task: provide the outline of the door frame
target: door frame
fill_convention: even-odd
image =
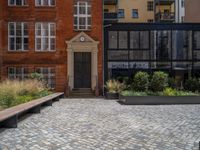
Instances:
[[[94,90],[98,83],[98,46],[99,42],[94,40],[86,34],[83,32],[81,32],[69,41],[66,41],[67,47],[67,71],[68,85],[70,89],[70,90],[74,89],[74,53],[77,52],[91,52],[91,89]],[[84,41],[80,38],[83,38],[83,36],[85,40]]]

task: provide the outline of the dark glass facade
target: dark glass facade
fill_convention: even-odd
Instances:
[[[112,24],[104,28],[104,44],[105,42],[104,49],[105,61],[104,67],[106,80],[118,76],[129,76],[133,74],[139,70],[144,70],[150,72],[157,70],[162,70],[167,72],[178,79],[183,80],[189,76],[194,76],[192,75],[200,76],[200,24],[147,24],[149,23],[141,24],[133,24],[115,23],[117,24]]]

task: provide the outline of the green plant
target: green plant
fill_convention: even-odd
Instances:
[[[200,78],[190,78],[186,80],[184,87],[186,90],[194,92],[196,91],[200,92]]]
[[[124,88],[125,90],[125,84],[123,83],[118,82],[120,81],[114,80],[110,79],[112,80],[108,80],[106,83],[105,87],[109,93],[120,93]]]
[[[12,80],[7,80],[1,83],[0,84],[0,107],[2,108],[6,108],[17,105],[23,103],[27,102],[36,98],[42,97],[47,95],[51,93],[50,92],[44,85],[43,82],[39,81],[35,79],[29,79],[24,81]]]
[[[171,77],[169,78],[168,79],[168,87],[175,88],[176,88],[176,83],[177,85],[175,78]]]
[[[165,88],[166,87],[168,86],[168,74],[165,73],[161,71],[156,71],[155,73],[154,71],[152,78],[151,77],[150,89],[154,92],[163,91]]]
[[[31,79],[35,79],[39,81],[42,81],[43,79],[43,78],[42,74],[36,73],[37,72],[30,74],[29,78]]]
[[[142,71],[138,72],[135,74],[132,85],[132,88],[136,91],[144,91],[148,90],[149,82],[149,77],[148,73],[144,72],[140,72]]]
[[[168,87],[166,88],[165,88],[163,92],[163,96],[176,96],[177,95],[177,91],[175,89]]]
[[[135,91],[125,90],[126,91],[122,91],[121,94],[121,95],[126,96],[147,96],[149,95],[145,92],[139,92]]]

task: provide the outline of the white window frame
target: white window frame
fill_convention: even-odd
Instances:
[[[56,73],[51,73],[51,69],[56,69],[53,67],[38,67],[37,66],[36,71],[39,70],[40,70],[40,73],[38,74],[41,74],[43,79],[45,80],[45,75],[47,75],[47,81],[46,79],[47,83],[46,82],[47,86],[53,89],[56,87],[52,87],[53,83],[52,82],[52,78],[55,77],[56,77]],[[45,71],[47,68],[48,72],[46,73],[45,73],[44,69]],[[56,86],[55,84],[54,86]]]
[[[55,1],[54,5],[51,4],[51,1],[53,0],[48,0],[48,5],[46,5],[44,4],[44,0],[35,0],[35,6],[39,7],[42,6],[42,7],[45,6],[52,7],[56,6],[56,0]],[[41,4],[38,3],[38,1],[41,1]]]
[[[35,24],[35,51],[40,52],[49,52],[56,51],[56,27],[56,23],[44,22],[38,22],[36,23]],[[45,43],[43,42],[45,38],[45,37],[48,38],[48,47],[47,51],[45,48],[44,50],[44,45],[42,43]],[[48,26],[48,35],[49,36],[44,36],[44,25],[47,24]],[[51,39],[54,39],[55,41],[55,49],[50,49],[51,47]],[[41,40],[41,49],[37,49],[37,39],[40,39]],[[40,25],[41,27],[41,35],[37,35],[37,26]],[[52,36],[51,33],[51,25],[54,25],[55,33],[55,35]]]
[[[8,67],[8,78],[11,79],[20,79],[24,80],[25,79],[27,75],[25,73],[25,69],[27,68],[23,67]],[[17,74],[17,69],[20,69],[21,70],[21,74]],[[14,73],[12,74],[10,74],[10,69],[13,69]]]
[[[88,8],[90,7],[91,10],[91,4],[87,3],[89,2],[84,2],[80,1],[80,2],[75,3],[74,7],[78,8],[77,9],[77,13],[76,15],[74,11],[74,20],[76,16],[77,20],[77,24],[76,25],[74,24],[74,30],[86,30],[91,30],[91,27],[92,21],[91,19],[91,24],[88,24],[88,18],[91,18],[92,20],[92,15],[90,14],[88,14]],[[80,18],[86,18],[85,25],[84,24],[85,28],[86,29],[81,29],[80,27],[81,25],[79,23],[80,19],[79,21]],[[85,5],[85,10],[86,14],[80,14],[80,7],[81,3],[84,3]],[[78,28],[76,29],[75,28],[75,26]]]
[[[14,0],[14,4],[11,4],[11,0],[8,0],[8,6],[28,6],[28,0],[20,0],[22,1],[22,5],[17,5],[16,0]]]
[[[24,35],[24,26],[26,23],[28,27],[28,23],[26,22],[9,22],[8,25],[8,51],[28,51],[28,49],[24,49],[24,38],[29,38],[29,35]],[[22,48],[18,50],[16,48],[17,43],[16,45],[16,40],[17,36],[16,33],[16,29],[17,23],[20,23],[21,25],[21,32],[22,30],[21,37],[20,35],[22,42],[21,40]],[[14,38],[14,50],[11,50],[10,47],[11,46],[10,43],[10,38]],[[14,24],[14,35],[9,34],[11,33],[10,29],[10,25],[13,24]]]

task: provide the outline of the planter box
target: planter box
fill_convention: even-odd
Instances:
[[[112,93],[106,92],[105,95],[105,99],[115,100],[119,99],[119,94],[117,93]]]
[[[119,102],[126,105],[163,105],[182,104],[200,104],[200,96],[124,96],[120,95],[119,98]]]

